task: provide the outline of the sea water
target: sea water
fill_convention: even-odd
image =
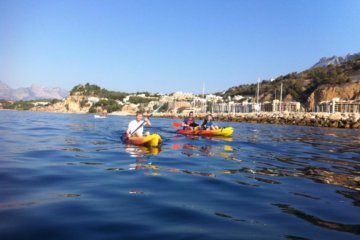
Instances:
[[[161,148],[149,148],[127,145],[121,142],[120,137],[132,117],[109,116],[104,119],[95,119],[93,115],[0,111],[0,239],[208,239],[360,239],[360,130],[320,128],[282,125],[216,122],[220,126],[234,126],[234,135],[230,138],[205,138],[179,135],[171,125],[174,119],[151,119],[153,127],[145,130],[160,134],[164,140]]]

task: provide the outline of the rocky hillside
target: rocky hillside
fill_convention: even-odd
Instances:
[[[74,87],[70,92],[70,94],[65,100],[47,105],[48,106],[37,106],[30,109],[33,111],[57,112],[72,113],[94,113],[103,114],[110,113],[121,110],[122,106],[121,101],[129,94],[120,92],[109,91],[96,85],[87,83],[85,84],[80,84]]]
[[[68,96],[69,92],[63,89],[55,87],[45,87],[33,84],[32,86],[27,88],[23,87],[21,88],[13,89],[10,87],[5,83],[0,81],[0,99],[7,100],[13,100],[17,101],[22,100],[28,101],[27,100],[51,99],[63,99]]]
[[[83,96],[68,96],[64,101],[60,101],[50,105],[46,106],[37,106],[30,109],[31,111],[50,112],[74,113],[88,113],[91,106],[91,105],[87,104],[83,104],[85,100],[87,103],[87,97]]]
[[[349,100],[360,100],[360,81],[355,81],[357,82],[352,82],[343,84],[335,85],[322,85],[312,92],[309,97],[306,104],[309,108],[313,108],[314,107],[316,103],[318,103],[322,101],[329,101],[333,99],[333,98],[337,98]]]
[[[360,98],[360,91],[353,90],[359,88],[360,84],[360,55],[357,56],[336,66],[332,65],[314,68],[298,73],[295,72],[279,77],[272,81],[263,80],[260,85],[260,101],[270,101],[274,99],[279,99],[281,82],[283,85],[283,100],[288,101],[300,101],[304,107],[310,110],[316,104],[322,101],[328,101],[335,97],[339,97],[344,100],[350,100]],[[232,97],[236,95],[249,96],[255,97],[257,88],[257,84],[246,84],[230,88],[224,93],[224,97]]]
[[[76,86],[70,91],[70,95],[64,101],[53,101],[45,106],[35,106],[30,109],[32,111],[58,112],[73,113],[88,113],[107,114],[107,113],[123,115],[137,112],[135,111],[152,112],[157,107],[160,96],[157,94],[151,94],[146,92],[131,94],[123,92],[110,91],[93,84],[87,83],[85,84],[80,84]],[[16,108],[20,110],[20,107]]]

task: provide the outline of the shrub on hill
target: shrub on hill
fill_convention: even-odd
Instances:
[[[115,100],[111,99],[107,100],[101,100],[90,107],[89,112],[90,113],[96,113],[96,109],[99,107],[103,108],[101,109],[106,109],[108,113],[110,113],[116,111],[121,110],[122,106],[118,104]]]
[[[3,100],[1,101],[0,102],[1,104],[4,109],[24,110],[28,110],[35,106],[32,101],[20,101],[12,102]]]
[[[128,93],[112,91],[109,91],[96,85],[87,83],[84,85],[80,84],[76,86],[70,91],[70,95],[77,95],[92,96],[96,96],[100,98],[104,98],[122,101],[125,97],[129,95]]]

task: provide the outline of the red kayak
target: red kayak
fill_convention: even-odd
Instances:
[[[177,130],[176,133],[187,135],[194,135],[213,136],[224,136],[226,137],[231,136],[232,132],[233,134],[233,129],[232,127],[228,127],[226,128],[222,128],[211,130],[186,130],[180,129],[182,130]]]

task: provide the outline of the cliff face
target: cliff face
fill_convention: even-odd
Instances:
[[[63,101],[47,106],[40,106],[34,107],[30,110],[32,111],[51,112],[75,113],[88,113],[90,106],[88,105],[81,107],[81,101],[88,99],[84,96],[69,96]]]
[[[130,105],[126,105],[123,107],[121,112],[131,114],[135,114],[138,109],[137,105],[133,104],[128,104]]]
[[[349,83],[339,85],[331,86],[329,86],[323,85],[316,89],[309,97],[306,103],[307,107],[311,109],[318,103],[324,101],[329,101],[333,99],[334,98],[339,98],[343,100],[351,100],[360,99],[360,81]]]

